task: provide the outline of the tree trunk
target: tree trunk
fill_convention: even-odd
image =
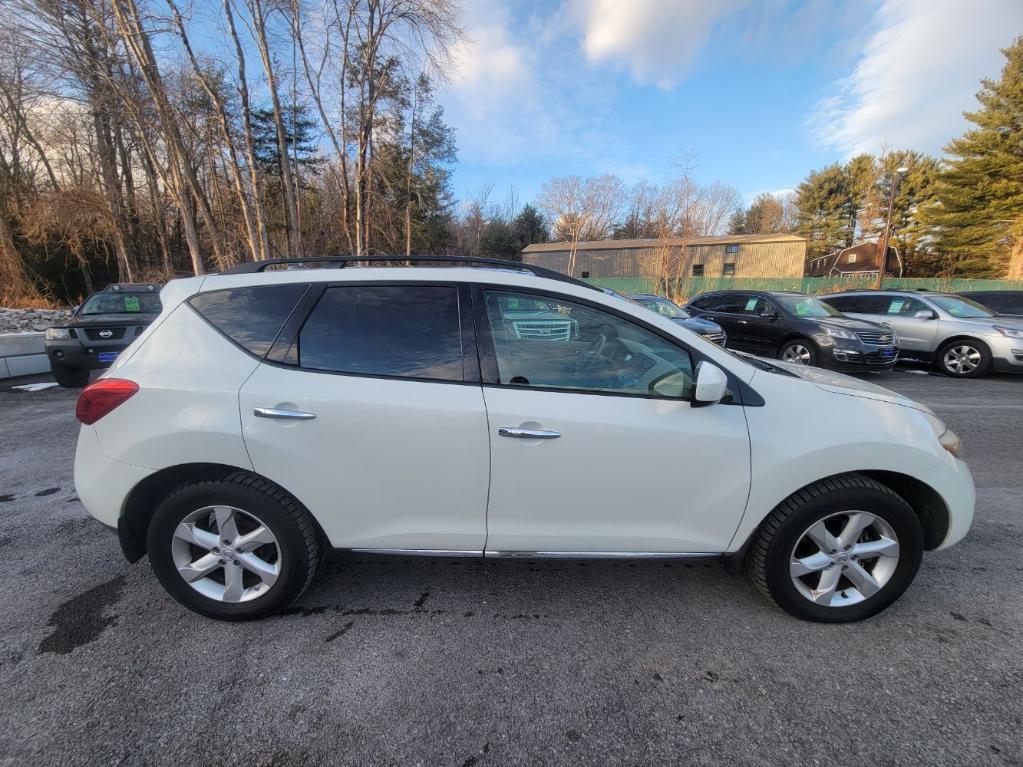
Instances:
[[[276,76],[266,34],[265,17],[261,0],[249,0],[254,30],[263,65],[267,78],[268,89],[270,93],[280,161],[283,194],[285,199],[287,219],[286,223],[290,257],[302,257],[302,245],[293,172],[288,151],[287,138],[282,113]]]

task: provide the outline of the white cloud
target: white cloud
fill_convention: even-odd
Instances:
[[[934,153],[966,127],[961,111],[975,108],[980,77],[997,76],[1004,60],[998,49],[1008,46],[1023,27],[1023,3],[1018,0],[883,0],[866,29],[871,31],[851,76],[834,83],[832,91],[819,101],[809,121],[809,129],[820,145],[852,155],[862,152],[905,147]]]
[[[643,84],[652,84],[666,90],[676,85],[685,74],[710,37],[716,26],[747,4],[750,0],[718,0],[712,3],[705,0],[628,0],[573,0],[569,10],[570,17],[582,30],[582,45],[588,59],[593,62],[611,61],[625,64],[635,80]]]

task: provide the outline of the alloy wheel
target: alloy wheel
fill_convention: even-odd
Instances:
[[[179,574],[191,587],[204,596],[217,601],[231,603],[245,602],[266,594],[280,576],[282,563],[281,548],[271,529],[252,513],[232,506],[216,505],[200,508],[188,514],[176,527],[171,545],[172,559]]]
[[[811,352],[805,345],[797,343],[787,346],[783,352],[782,359],[787,362],[798,364],[810,365],[811,360]]]
[[[810,602],[827,607],[844,607],[862,602],[878,593],[890,581],[898,566],[900,549],[898,538],[891,525],[877,515],[863,511],[843,511],[828,516],[811,525],[798,539],[790,557],[790,577],[797,591]]]
[[[981,352],[975,347],[965,344],[960,344],[951,347],[947,350],[943,358],[943,364],[948,371],[956,375],[966,375],[973,371],[980,365],[982,358]]]

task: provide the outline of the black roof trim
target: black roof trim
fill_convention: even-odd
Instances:
[[[344,268],[352,263],[379,262],[405,264],[419,262],[449,263],[469,266],[480,265],[530,273],[537,277],[559,281],[596,290],[600,288],[551,269],[511,260],[465,256],[438,256],[420,255],[414,256],[364,255],[362,256],[335,256],[304,258],[288,258],[246,262],[221,272],[221,275],[262,273],[269,267],[308,264],[321,264],[338,268]]]

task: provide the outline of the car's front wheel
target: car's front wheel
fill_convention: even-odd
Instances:
[[[791,495],[766,518],[754,541],[749,560],[750,575],[757,588],[783,609],[799,618],[822,622],[849,622],[871,617],[888,607],[906,590],[917,572],[923,553],[923,533],[921,523],[911,507],[891,490],[866,476],[851,474],[823,480]]]
[[[51,371],[57,383],[64,388],[82,388],[88,384],[90,376],[90,370],[58,364],[51,364]]]
[[[991,365],[992,357],[990,350],[986,345],[978,341],[967,339],[952,341],[942,346],[937,353],[937,363],[942,372],[952,377],[967,378],[980,377],[987,373]]]
[[[317,569],[321,551],[319,534],[308,512],[278,486],[240,471],[221,479],[199,480],[178,488],[157,507],[147,533],[148,553],[153,570],[166,590],[176,599],[194,612],[224,620],[249,620],[273,614],[293,602],[305,591]]]
[[[817,349],[814,343],[808,339],[802,338],[798,338],[787,342],[779,349],[779,358],[787,362],[812,366],[816,365],[818,361],[818,354]]]

